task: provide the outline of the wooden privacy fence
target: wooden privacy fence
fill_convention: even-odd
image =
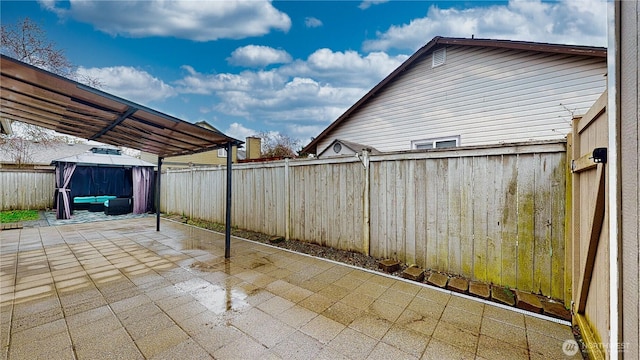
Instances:
[[[302,159],[234,165],[233,185],[232,225],[240,228],[343,249],[367,253],[377,258],[393,258],[428,269],[456,274],[472,279],[539,293],[558,299],[565,299],[565,239],[566,145],[563,141],[524,144],[458,148],[451,150],[400,153],[324,159]],[[167,171],[163,178],[161,211],[223,223],[225,211],[225,168],[196,169]]]
[[[571,209],[572,233],[572,241],[568,249],[572,261],[568,267],[572,267],[573,277],[573,304],[574,322],[578,324],[584,339],[589,346],[590,358],[603,359],[610,357],[611,349],[601,345],[609,344],[610,314],[610,302],[609,259],[610,253],[609,238],[608,193],[606,183],[608,177],[607,150],[609,138],[607,108],[608,94],[606,90],[584,116],[574,118],[573,130],[569,137],[572,165],[572,205]]]
[[[0,210],[16,210],[39,209],[52,208],[55,189],[55,179],[53,170],[7,169],[0,169]]]

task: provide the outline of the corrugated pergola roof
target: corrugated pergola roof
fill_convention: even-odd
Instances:
[[[155,154],[162,158],[213,150],[224,147],[228,144],[239,145],[243,143],[222,133],[204,128],[57,75],[3,55],[0,64],[1,77],[0,82],[0,116],[5,119],[20,121],[54,130],[61,133],[116,146],[122,146]]]

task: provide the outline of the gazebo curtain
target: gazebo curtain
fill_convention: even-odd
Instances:
[[[153,167],[134,167],[132,172],[133,182],[133,211],[135,214],[139,214],[147,212],[149,205],[150,192],[153,174]]]
[[[56,188],[57,192],[56,203],[56,219],[69,219],[71,216],[70,199],[68,186],[76,167],[76,163],[63,163],[61,171],[61,162],[56,167]]]

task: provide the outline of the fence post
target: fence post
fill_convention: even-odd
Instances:
[[[370,168],[369,153],[368,149],[363,149],[362,154],[362,162],[364,166],[364,172],[365,180],[363,192],[363,250],[365,255],[369,256],[370,254],[370,186]]]
[[[565,168],[565,241],[564,254],[565,258],[564,291],[564,303],[565,307],[571,308],[573,289],[573,283],[572,279],[573,269],[573,240],[572,236],[573,232],[573,216],[573,200],[572,196],[573,176],[571,169],[571,166],[573,158],[573,132],[570,132],[567,136],[566,165]]]
[[[289,163],[290,158],[285,158],[284,167],[284,187],[285,192],[284,196],[285,208],[285,240],[290,240],[290,191],[289,172],[290,168]]]

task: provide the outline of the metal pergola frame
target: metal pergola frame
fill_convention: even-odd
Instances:
[[[50,129],[60,133],[116,146],[122,146],[158,155],[158,169],[156,184],[156,230],[160,232],[160,193],[162,164],[163,158],[209,151],[225,148],[230,155],[233,146],[239,146],[245,143],[215,130],[207,129],[147,107],[71,80],[1,54],[0,69],[0,116],[3,120],[18,121]],[[227,155],[227,179],[225,239],[225,257],[230,257],[231,199],[232,161]]]

